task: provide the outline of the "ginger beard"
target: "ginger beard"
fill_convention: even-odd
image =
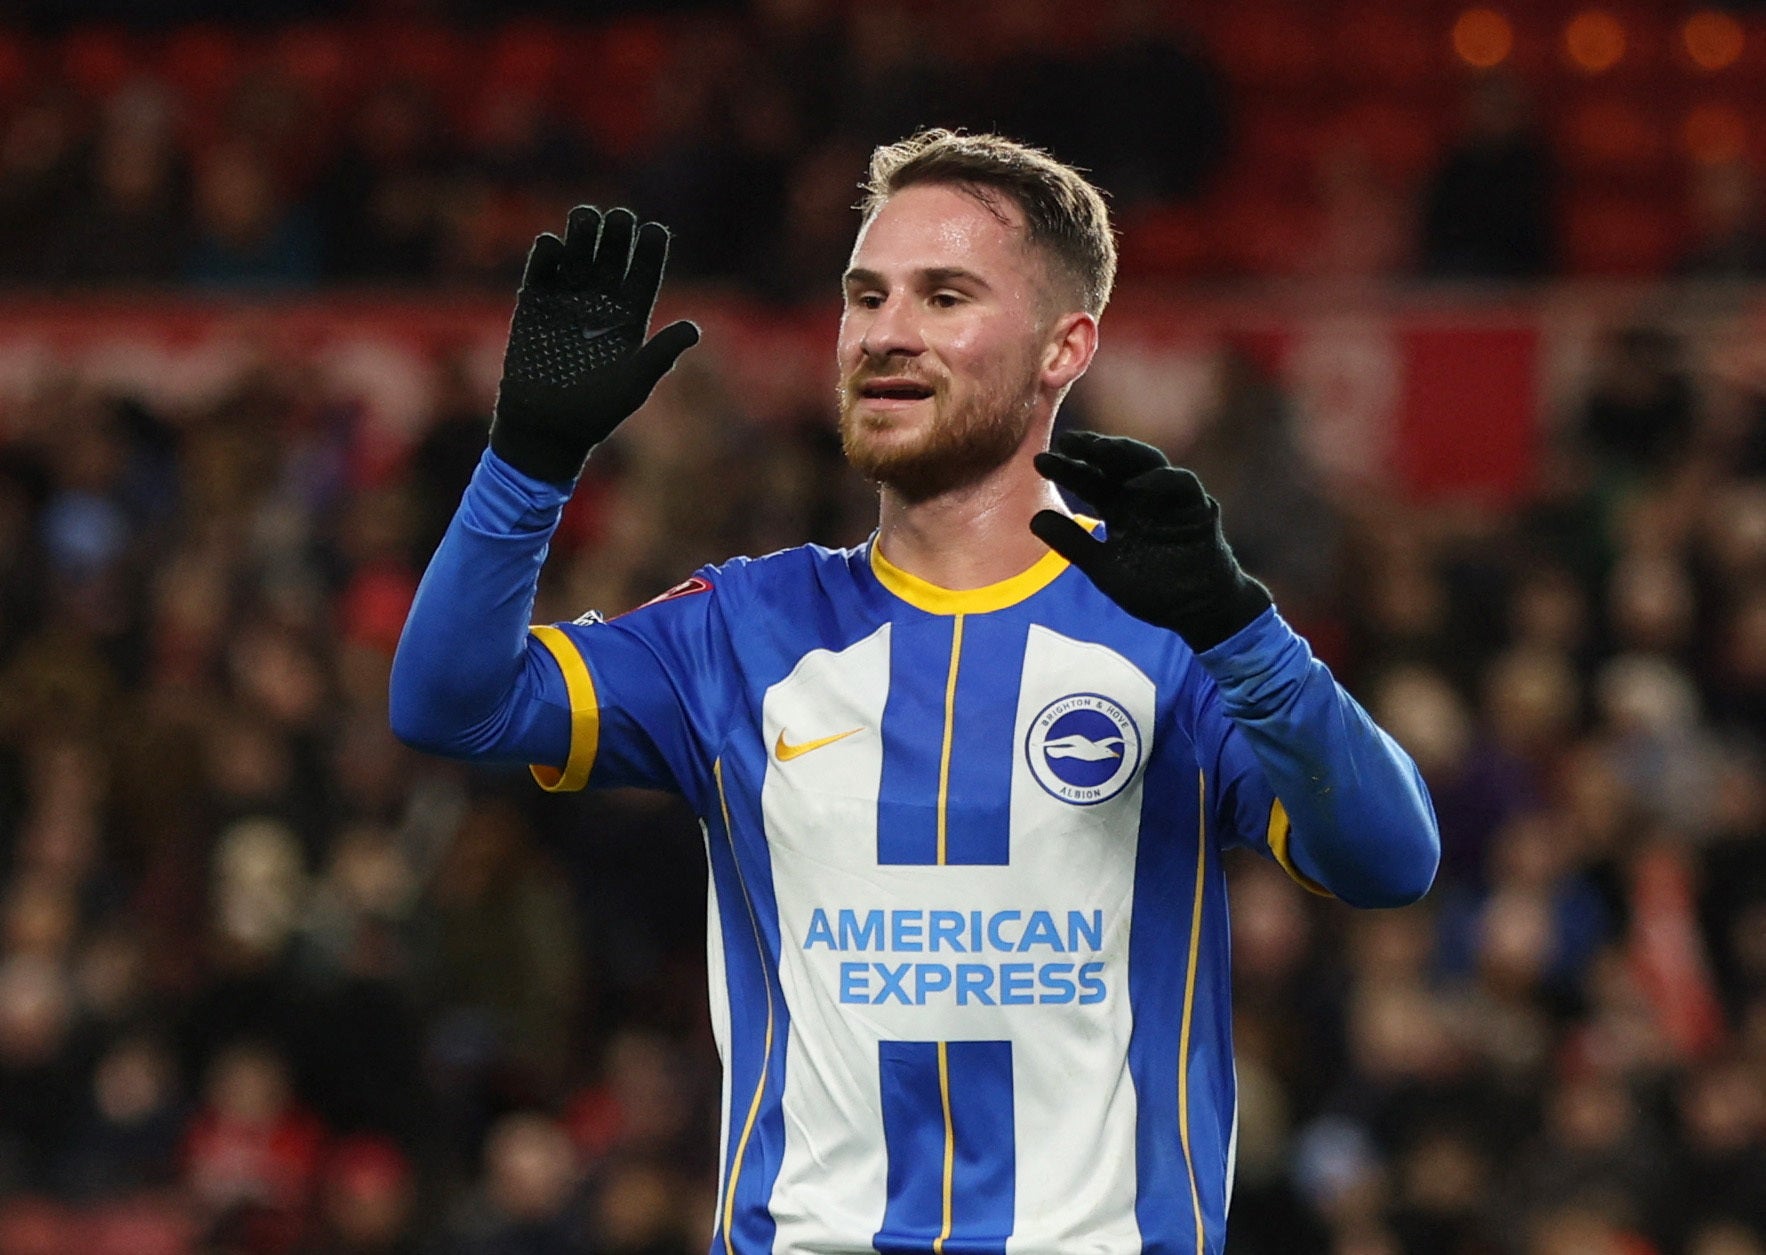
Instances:
[[[837,390],[843,451],[850,464],[869,480],[917,502],[978,481],[1010,460],[1022,443],[1038,397],[1038,380],[1030,355],[1016,370],[1004,370],[966,396],[952,397],[949,378],[928,379],[886,362],[867,362],[844,378]],[[866,407],[862,389],[868,380],[910,374],[931,389],[931,396],[918,404],[932,406],[931,418]]]

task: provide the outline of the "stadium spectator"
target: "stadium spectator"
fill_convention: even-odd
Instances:
[[[198,163],[194,196],[196,234],[184,272],[184,279],[198,286],[258,288],[310,286],[319,276],[320,256],[316,225],[300,208],[288,201],[266,159],[241,142],[231,142],[214,148]],[[175,247],[175,241],[166,241],[162,247]]]
[[[565,1129],[551,1119],[535,1112],[517,1112],[503,1118],[491,1130],[485,1142],[483,1188],[462,1200],[453,1210],[441,1248],[448,1255],[508,1255],[519,1252],[541,1255],[587,1255],[591,1250],[582,1209],[580,1170]]]
[[[1693,173],[1691,203],[1692,235],[1675,266],[1675,273],[1683,278],[1741,282],[1766,276],[1766,225],[1762,224],[1757,172],[1746,161],[1738,159],[1702,165]]]
[[[1508,74],[1494,73],[1473,80],[1467,91],[1462,136],[1436,167],[1423,196],[1420,260],[1423,275],[1437,279],[1515,280],[1542,277],[1556,272],[1558,248],[1553,221],[1556,176],[1554,164],[1536,128],[1530,103],[1521,84]]]
[[[172,1185],[189,1114],[180,1094],[176,1059],[166,1044],[144,1035],[121,1037],[98,1059],[92,1070],[88,1100],[79,1105],[79,1115],[69,1122],[69,1136],[63,1148],[56,1176],[58,1192],[84,1203],[112,1201]]]
[[[418,1255],[423,1246],[416,1234],[416,1186],[413,1167],[397,1145],[380,1137],[357,1135],[341,1139],[331,1147],[322,1171],[318,1214],[300,1248],[302,1255]]]

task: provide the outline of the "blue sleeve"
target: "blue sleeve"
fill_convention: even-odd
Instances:
[[[718,674],[727,674],[721,602],[712,596],[714,571],[701,574],[612,622],[592,614],[572,624],[529,627],[538,575],[569,489],[528,478],[487,451],[417,593],[394,660],[390,711],[393,728],[403,741],[430,752],[480,761],[530,764],[540,785],[554,792],[597,786],[636,785],[677,791],[702,804],[709,772],[701,747],[716,739]]]
[[[575,730],[562,784],[541,776],[546,787],[631,786],[658,788],[683,794],[704,814],[714,805],[713,763],[730,722],[728,712],[733,692],[729,679],[738,672],[725,615],[744,565],[738,560],[719,568],[706,568],[644,605],[607,621],[595,615],[561,627],[545,638],[565,673]]]
[[[1428,791],[1413,761],[1344,690],[1297,634],[1272,608],[1235,636],[1196,657],[1213,683],[1198,686],[1195,713],[1198,751],[1214,766],[1214,806],[1233,842],[1269,853],[1301,882],[1359,907],[1398,906],[1420,899],[1434,879],[1440,856],[1439,835]]]
[[[570,488],[531,480],[486,451],[418,588],[395,655],[390,681],[389,716],[394,733],[409,745],[437,754],[488,762],[562,764],[568,757],[572,734],[571,708],[565,682],[552,654],[529,629],[539,572]]]

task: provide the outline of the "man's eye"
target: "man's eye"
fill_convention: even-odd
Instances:
[[[878,293],[862,293],[855,297],[853,302],[858,308],[873,310],[881,307],[884,298]]]
[[[951,308],[961,303],[961,298],[959,294],[952,292],[938,292],[932,296],[931,303],[940,308]]]

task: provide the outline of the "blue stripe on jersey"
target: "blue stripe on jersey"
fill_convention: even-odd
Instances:
[[[724,1149],[724,1195],[718,1199],[717,1224],[712,1251],[748,1255],[771,1251],[777,1227],[768,1205],[784,1154],[783,1100],[790,1018],[780,984],[778,915],[756,784],[765,774],[764,750],[742,744],[751,738],[735,738],[729,757],[720,762],[720,811],[710,825],[710,871],[719,906],[730,1009],[729,1060],[731,1106],[728,1141]]]
[[[957,683],[948,797],[946,856],[947,864],[1005,865],[1010,862],[1010,796],[1002,784],[1012,778],[1016,706],[1028,632],[1028,621],[1020,615],[963,615],[963,638]]]
[[[882,1227],[872,1241],[880,1255],[1003,1255],[1014,1223],[1015,1171],[1011,1043],[1006,1041],[959,1041],[953,1042],[879,1041],[882,1110],[887,1157],[887,1203]]]
[[[1127,1060],[1136,1091],[1136,1215],[1145,1255],[1190,1255],[1194,1250],[1195,1219],[1180,1130],[1178,1087],[1180,1030],[1196,863],[1197,818],[1195,810],[1176,801],[1195,792],[1193,769],[1179,754],[1153,754],[1146,768],[1139,842],[1136,854],[1128,975],[1133,1024]],[[1183,736],[1169,712],[1160,719],[1154,741]]]
[[[880,1255],[918,1255],[929,1250],[943,1230],[943,1168],[946,1142],[943,1090],[939,1075],[937,1042],[884,1040],[878,1043],[882,1116],[887,1158],[887,1200],[882,1227],[872,1241]]]
[[[892,627],[889,685],[882,726],[883,753],[878,805],[878,862],[882,864],[935,865],[938,861],[938,798],[944,739],[942,718],[927,719],[926,711],[944,711],[955,619],[951,617],[904,615]]]
[[[1013,1230],[1015,1203],[1015,1136],[1012,1047],[1009,1041],[952,1041],[946,1046],[954,1136],[952,1232],[941,1248],[946,1255],[1004,1255],[1005,1242]]]

